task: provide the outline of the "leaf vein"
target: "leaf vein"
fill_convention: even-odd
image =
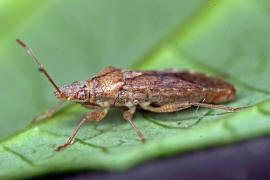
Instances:
[[[81,144],[89,146],[93,148],[99,149],[104,152],[107,153],[108,151],[109,150],[105,147],[100,146],[86,142],[83,140],[79,138],[75,138],[74,142],[73,143],[73,144],[77,142]],[[42,132],[55,137],[64,137],[68,138],[70,136],[66,135],[60,135],[56,133],[42,129],[40,129],[40,132]]]
[[[23,155],[6,146],[4,145],[2,145],[2,147],[5,151],[14,155],[26,163],[31,166],[36,166],[38,165],[34,163]]]

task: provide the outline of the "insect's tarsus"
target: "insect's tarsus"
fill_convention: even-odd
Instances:
[[[43,65],[39,62],[37,58],[34,54],[32,50],[24,43],[19,39],[16,39],[17,43],[21,45],[22,47],[26,49],[29,55],[33,57],[34,61],[38,64],[39,68],[39,71],[43,72],[44,74],[47,78],[52,84],[59,93],[62,94],[59,88],[58,87],[47,72]]]

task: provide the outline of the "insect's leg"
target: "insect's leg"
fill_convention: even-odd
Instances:
[[[214,109],[218,109],[230,112],[234,112],[240,110],[242,110],[248,107],[241,107],[235,108],[218,105],[212,104],[201,103],[191,102],[190,105],[200,107],[204,107]]]
[[[33,119],[31,122],[32,123],[39,121],[42,119],[49,117],[51,117],[59,108],[65,101],[66,100],[62,100],[53,107],[46,112],[41,114],[40,114],[34,118]]]
[[[171,103],[163,105],[159,107],[154,107],[150,105],[148,106],[141,106],[143,109],[154,112],[173,112],[182,110],[190,107],[193,106],[201,107],[212,108],[223,110],[230,112],[234,112],[245,108],[247,107],[243,107],[235,108],[218,105],[212,104],[201,103],[193,102],[184,102],[180,103],[176,102],[175,103]]]
[[[142,106],[141,105],[142,109],[153,112],[174,112],[189,108],[190,107],[192,106],[188,103],[169,103],[164,105],[163,105],[159,107],[154,107],[150,105],[146,106]]]
[[[68,139],[68,140],[65,145],[60,146],[55,150],[58,151],[59,151],[71,145],[74,139],[74,138],[78,132],[79,130],[82,126],[84,122],[89,121],[99,121],[103,119],[106,115],[108,111],[108,108],[107,108],[102,111],[98,111],[92,112],[84,116],[84,117],[79,124],[73,133]]]
[[[139,137],[144,144],[145,142],[145,138],[142,133],[138,130],[132,120],[133,114],[135,113],[136,109],[137,108],[133,107],[123,113],[123,115],[124,119],[128,121]]]

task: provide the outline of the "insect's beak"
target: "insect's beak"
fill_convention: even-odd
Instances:
[[[62,93],[57,92],[59,91],[55,91],[54,94],[56,97],[57,98],[62,99],[66,99],[65,95]]]
[[[60,98],[60,93],[57,91],[55,91],[54,94],[56,97],[56,98]]]

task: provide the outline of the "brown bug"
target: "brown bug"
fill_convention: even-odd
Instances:
[[[137,108],[153,112],[173,112],[182,110],[193,106],[219,109],[232,112],[242,109],[243,108],[234,108],[217,105],[216,104],[228,102],[234,99],[236,95],[236,90],[234,86],[222,80],[206,75],[202,73],[186,71],[175,71],[171,70],[165,71],[152,71],[122,70],[109,66],[96,75],[84,81],[76,81],[71,84],[59,88],[54,82],[45,69],[37,59],[30,48],[26,46],[23,42],[18,39],[16,41],[31,55],[39,66],[39,70],[45,74],[45,75],[55,88],[55,96],[61,100],[58,104],[47,112],[40,115],[32,120],[37,121],[43,118],[52,116],[54,113],[66,100],[78,103],[87,108],[99,110],[86,114],[66,143],[55,150],[58,151],[67,147],[72,144],[75,136],[85,121],[100,121],[105,117],[110,107],[124,107],[129,109],[123,113],[124,120],[127,120],[136,132],[143,143],[146,140],[142,134],[136,127],[132,121],[132,117]]]

